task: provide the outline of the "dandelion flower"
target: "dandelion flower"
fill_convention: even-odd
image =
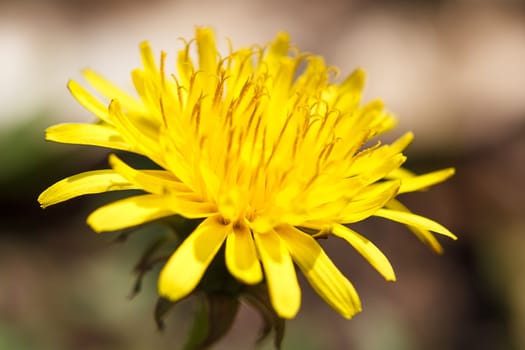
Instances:
[[[224,264],[235,279],[246,285],[266,283],[271,304],[280,318],[293,318],[300,308],[301,292],[296,275],[296,265],[320,297],[345,318],[350,318],[362,308],[355,289],[324,252],[316,238],[334,236],[353,247],[388,281],[395,281],[395,274],[389,261],[375,245],[347,225],[375,216],[405,224],[424,242],[439,253],[441,247],[432,232],[456,239],[451,232],[435,221],[413,213],[396,199],[398,195],[423,189],[443,181],[455,172],[450,168],[417,176],[401,167],[407,158],[402,153],[414,136],[409,132],[392,143],[371,145],[370,140],[394,127],[396,121],[379,100],[361,103],[365,74],[360,68],[340,82],[333,82],[334,68],[326,65],[321,57],[302,52],[291,45],[287,34],[281,33],[267,46],[231,50],[224,57],[218,53],[213,31],[197,27],[195,39],[185,43],[176,60],[176,73],[170,73],[166,52],[156,60],[147,41],[140,46],[143,67],[132,71],[132,78],[138,97],[130,95],[90,70],[84,72],[87,83],[110,101],[109,107],[75,81],[69,82],[69,89],[78,102],[98,118],[95,124],[60,124],[48,128],[45,139],[57,142],[98,146],[136,153],[151,159],[160,169],[135,169],[114,154],[109,156],[110,169],[84,172],[57,182],[40,195],[39,202],[45,207],[82,195],[132,189],[145,192],[101,206],[88,216],[87,223],[97,232],[122,230],[173,215],[202,220],[174,252],[161,270],[158,282],[159,295],[173,301],[181,300],[195,289],[219,250],[224,247]]]

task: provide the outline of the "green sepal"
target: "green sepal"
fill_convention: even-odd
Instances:
[[[165,316],[171,309],[176,303],[177,302],[168,301],[170,300],[160,297],[159,297],[155,306],[154,313],[154,318],[158,329],[162,331],[164,328],[164,318]]]
[[[211,294],[206,294],[205,299],[196,314],[190,335],[184,348],[186,350],[196,350],[207,349],[227,334],[231,327],[239,310],[240,304],[238,300],[235,296],[224,294],[213,293]]]
[[[142,280],[145,274],[153,268],[156,264],[167,261],[170,255],[164,256],[157,256],[158,253],[168,241],[167,237],[162,237],[152,242],[144,252],[138,262],[134,268],[134,272],[136,275],[136,279],[132,290],[130,294],[130,298],[134,297],[140,292],[142,284]]]
[[[257,343],[259,344],[267,338],[272,330],[274,330],[274,337],[273,342],[276,349],[281,349],[282,340],[283,340],[285,332],[285,319],[279,317],[273,308],[268,293],[266,284],[262,283],[255,286],[247,286],[244,290],[242,294],[243,299],[256,309],[263,319],[263,323]]]
[[[149,234],[157,233],[159,230],[166,231],[163,235],[153,240],[146,248],[134,268],[134,272],[136,277],[130,296],[131,299],[140,292],[144,275],[153,268],[157,264],[166,262],[173,253],[187,236],[192,232],[193,226],[197,224],[197,220],[184,220],[177,216],[173,216],[160,221],[155,225],[146,225],[122,232],[116,239],[115,242],[122,242],[126,240],[129,235],[136,231],[146,231],[149,227]]]

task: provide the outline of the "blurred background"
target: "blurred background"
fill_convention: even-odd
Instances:
[[[289,31],[296,46],[323,56],[328,63],[339,67],[343,75],[361,66],[369,73],[365,99],[381,97],[400,120],[391,138],[412,129],[417,137],[408,151],[408,167],[421,172],[454,165],[458,174],[447,182],[424,193],[406,195],[404,201],[417,212],[442,222],[461,238],[455,242],[444,240],[445,254],[436,256],[400,225],[380,220],[369,220],[356,228],[376,243],[392,261],[399,281],[387,284],[367,263],[341,241],[331,239],[322,243],[360,293],[365,311],[348,322],[330,309],[305,284],[302,308],[297,318],[288,323],[283,349],[415,350],[420,349],[525,349],[525,185],[525,2],[517,0],[465,0],[461,1],[267,0],[175,0],[74,0],[0,0],[0,313],[0,350],[37,349],[180,349],[197,303],[191,299],[176,306],[166,321],[166,330],[159,334],[153,321],[156,269],[145,278],[142,292],[131,301],[129,297],[134,281],[133,269],[150,237],[136,234],[123,244],[115,244],[113,235],[94,235],[83,222],[90,211],[112,198],[85,197],[41,211],[36,200],[39,193],[57,180],[77,172],[107,167],[105,150],[45,143],[44,128],[61,121],[89,121],[93,118],[70,97],[65,85],[70,78],[81,80],[80,70],[90,66],[120,85],[131,88],[130,70],[139,65],[138,42],[148,39],[156,51],[165,50],[173,60],[181,44],[178,37],[191,38],[196,25],[212,26],[223,46],[229,37],[236,47],[267,42],[280,30]],[[251,349],[261,322],[254,311],[244,306],[230,334],[214,349]],[[261,348],[272,348],[267,342]]]

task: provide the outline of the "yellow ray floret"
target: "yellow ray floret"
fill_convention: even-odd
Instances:
[[[102,206],[89,215],[87,222],[97,232],[122,230],[174,215],[201,220],[196,229],[185,238],[162,269],[158,283],[160,295],[173,301],[183,298],[195,290],[209,266],[224,245],[224,263],[231,275],[243,284],[266,283],[272,307],[281,318],[293,318],[300,308],[301,296],[295,266],[302,272],[314,290],[342,316],[349,318],[361,310],[361,302],[353,286],[328,257],[316,239],[335,235],[350,244],[388,281],[395,281],[395,273],[389,261],[376,245],[346,225],[377,216],[407,225],[417,237],[438,253],[443,250],[432,232],[456,239],[450,231],[435,221],[413,213],[396,198],[399,194],[423,190],[453,176],[453,168],[417,175],[401,167],[407,159],[403,152],[413,139],[412,133],[406,133],[389,145],[372,140],[395,126],[395,119],[380,100],[362,103],[365,72],[360,68],[338,83],[333,80],[334,68],[327,66],[321,57],[302,52],[292,46],[287,33],[280,33],[269,45],[231,50],[223,55],[218,52],[214,34],[209,28],[197,28],[195,37],[176,54],[176,64],[168,64],[168,54],[163,52],[158,61],[147,41],[140,45],[142,66],[131,73],[137,96],[126,92],[90,69],[83,72],[90,86],[107,100],[102,101],[77,82],[69,81],[68,88],[79,103],[98,119],[94,124],[62,124],[48,128],[46,138],[50,141],[98,146],[140,154],[156,163],[157,170],[135,169],[114,154],[109,157],[110,169],[90,171],[61,180],[40,194],[39,200],[43,208],[79,196],[117,190],[140,190],[144,192]],[[166,71],[171,66],[177,67],[175,72]]]

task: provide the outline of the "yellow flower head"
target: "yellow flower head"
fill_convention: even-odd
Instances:
[[[267,46],[232,50],[224,57],[217,52],[213,31],[198,27],[195,39],[187,43],[177,56],[175,74],[168,73],[167,55],[162,53],[158,65],[147,42],[140,45],[143,67],[131,72],[138,98],[129,95],[92,71],[85,71],[84,75],[90,85],[110,100],[109,108],[74,81],[69,82],[69,89],[78,102],[99,118],[96,124],[61,124],[48,128],[46,138],[56,142],[93,145],[137,153],[154,161],[162,170],[134,169],[113,154],[109,159],[111,169],[85,172],[60,181],[41,193],[39,200],[43,208],[81,195],[118,190],[139,189],[146,193],[114,202],[97,209],[86,220],[96,232],[120,230],[172,215],[204,219],[175,251],[161,271],[158,284],[160,295],[173,301],[183,298],[194,290],[220,248],[225,244],[225,262],[229,273],[244,284],[256,284],[265,280],[273,307],[280,317],[293,318],[299,310],[301,295],[294,266],[294,262],[318,294],[341,315],[348,318],[361,310],[360,300],[354,288],[327,256],[315,238],[335,235],[352,245],[387,280],[395,280],[393,269],[381,251],[367,239],[346,226],[375,215],[405,224],[423,241],[440,253],[441,247],[430,231],[456,238],[447,229],[432,220],[412,213],[396,199],[397,195],[426,188],[450,177],[455,170],[447,169],[417,176],[401,167],[406,158],[402,152],[412,139],[410,132],[389,145],[378,144],[365,149],[364,143],[395,126],[394,120],[379,101],[360,104],[365,73],[358,69],[340,83],[331,82],[333,68],[327,67],[321,57],[301,52],[292,46],[287,34],[281,33]],[[190,52],[195,46],[198,60]]]

